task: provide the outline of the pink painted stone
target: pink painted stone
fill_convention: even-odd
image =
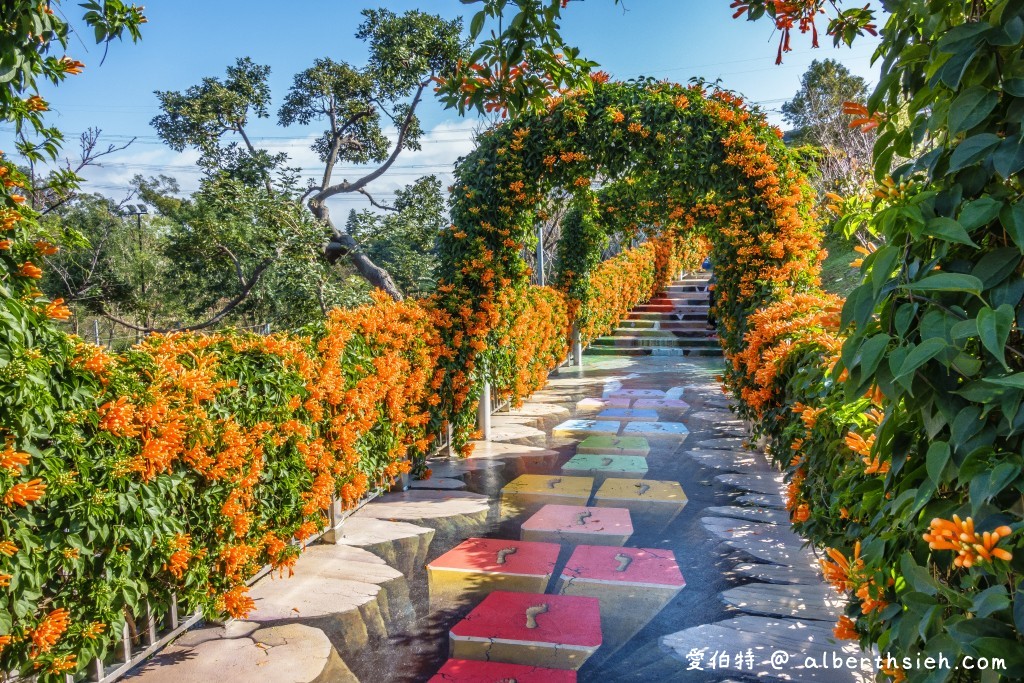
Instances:
[[[560,548],[557,544],[514,540],[470,538],[428,564],[428,568],[511,575],[549,576],[553,571],[556,564]],[[503,563],[498,562],[498,553],[514,547],[515,553],[502,553]]]
[[[673,553],[669,550],[636,548],[620,548],[604,546],[581,545],[576,548],[563,571],[561,577],[564,581],[577,580],[615,584],[623,584],[676,587],[681,588],[685,586],[685,581],[681,573]],[[628,557],[630,562],[623,562],[622,557]]]
[[[543,538],[547,540],[557,539],[572,542],[573,536],[587,537],[589,539],[600,539],[606,536],[609,541],[622,545],[633,532],[633,527],[628,509],[609,507],[605,508],[549,504],[544,506],[521,526],[524,538]]]
[[[544,668],[534,666],[470,660],[450,659],[444,665],[427,683],[494,683],[498,681],[514,680],[518,683],[576,683],[577,675],[575,671]]]
[[[596,598],[496,591],[486,598],[461,621],[451,628],[452,638],[500,639],[528,643],[595,648],[602,643],[599,602]],[[547,611],[536,617],[537,628],[527,628],[526,610],[542,604],[547,605]]]
[[[577,408],[582,410],[589,409],[620,408],[629,408],[633,399],[625,398],[608,398],[604,399],[598,398],[587,398],[577,402]]]

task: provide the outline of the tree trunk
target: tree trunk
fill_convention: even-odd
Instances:
[[[329,262],[334,263],[341,257],[347,257],[362,277],[375,287],[381,289],[396,301],[402,301],[404,297],[401,291],[388,271],[375,264],[366,254],[362,252],[354,239],[348,233],[338,230],[332,222],[329,210],[324,202],[312,197],[307,204],[315,217],[330,227],[332,234],[331,240],[325,248],[325,255]]]

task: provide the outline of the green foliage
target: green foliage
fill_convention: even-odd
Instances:
[[[389,271],[403,292],[411,296],[424,296],[434,291],[438,277],[437,240],[441,233],[449,224],[440,181],[434,176],[426,176],[407,187],[397,191],[393,210],[381,214],[368,211],[351,212],[345,230],[356,239],[360,246],[372,260]]]

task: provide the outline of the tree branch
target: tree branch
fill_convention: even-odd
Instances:
[[[422,98],[422,95],[428,81],[419,84],[402,126],[399,131],[397,142],[392,152],[382,165],[370,173],[351,183],[347,181],[323,189],[317,196],[318,200],[322,201],[337,194],[358,191],[384,174],[391,166],[402,151],[406,137],[414,119],[415,111]]]
[[[365,196],[370,202],[373,206],[380,209],[390,211],[397,212],[400,210],[394,206],[390,206],[379,203],[372,197],[368,191],[363,188],[356,189],[356,191]]]

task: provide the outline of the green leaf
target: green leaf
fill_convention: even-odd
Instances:
[[[933,597],[937,592],[937,586],[934,580],[926,569],[917,564],[909,552],[905,552],[900,559],[900,570],[903,575],[914,591],[928,595]]]
[[[987,225],[997,217],[1004,203],[992,197],[983,197],[967,203],[963,208],[958,219],[961,226],[968,231]]]
[[[979,336],[986,349],[996,357],[1004,368],[1009,370],[1005,360],[1005,346],[1014,321],[1015,315],[1013,307],[1005,304],[994,310],[986,306],[980,310],[977,317]]]
[[[982,284],[979,278],[967,274],[941,272],[926,277],[918,281],[903,285],[912,291],[960,291],[980,295]]]
[[[982,85],[974,85],[963,90],[956,98],[950,106],[948,117],[948,123],[950,135],[956,135],[971,129],[983,122],[998,103],[998,94]]]
[[[1017,389],[1024,389],[1024,373],[1017,373],[1015,374],[1003,377],[989,377],[983,378],[983,381],[994,385]]]
[[[941,338],[932,338],[924,341],[911,349],[904,360],[896,376],[897,379],[908,376],[925,363],[929,361],[948,347],[947,342]]]
[[[926,225],[925,234],[936,238],[942,239],[946,241],[968,245],[977,248],[977,244],[971,240],[966,230],[961,226],[959,222],[947,217],[940,217],[929,220]]]
[[[926,467],[929,478],[938,486],[942,484],[944,480],[943,473],[951,457],[951,450],[948,443],[937,441],[930,445],[926,455]]]
[[[1018,201],[1016,204],[1004,206],[999,215],[1001,224],[1022,253],[1024,253],[1024,201]]]
[[[957,171],[982,160],[994,150],[1003,140],[996,135],[991,133],[985,133],[965,138],[954,150],[950,159],[949,174]]]
[[[1012,138],[1006,138],[1001,143],[992,156],[993,165],[996,171],[1004,178],[1008,179],[1023,167],[1024,169],[1024,146]]]

